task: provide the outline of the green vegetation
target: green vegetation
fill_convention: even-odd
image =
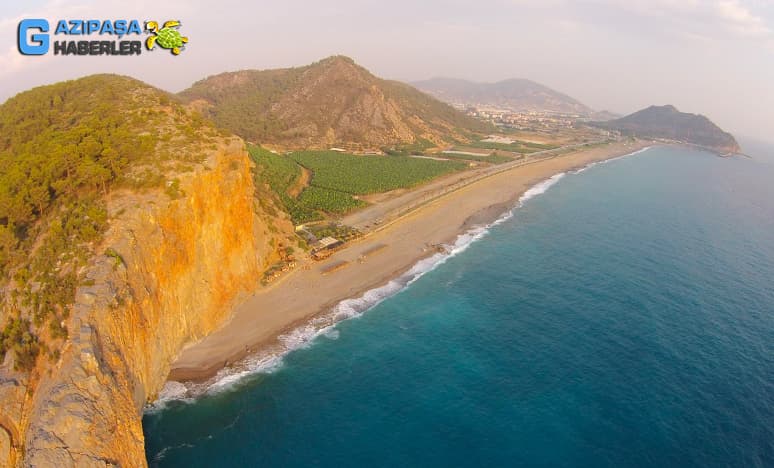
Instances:
[[[292,159],[286,156],[273,153],[259,146],[251,145],[248,150],[254,161],[260,165],[262,175],[264,179],[276,193],[287,193],[291,187],[299,178],[302,172],[301,167]]]
[[[539,150],[550,150],[555,149],[559,147],[559,145],[549,144],[544,144],[526,141],[516,141],[520,144],[526,147]]]
[[[304,151],[283,155],[275,154],[257,146],[251,146],[248,150],[256,163],[259,183],[267,183],[282,205],[290,213],[294,224],[300,224],[321,219],[325,214],[344,214],[367,204],[355,196],[415,186],[444,174],[463,169],[466,165],[461,162],[449,162],[398,156],[361,156],[331,151]],[[302,174],[302,166],[313,173],[310,184],[295,198],[290,195],[289,190],[296,185]]]
[[[734,136],[724,131],[706,117],[702,115],[679,112],[672,104],[663,106],[652,106],[621,118],[604,122],[590,122],[589,125],[618,132],[623,136],[633,136],[646,139],[663,139],[681,141],[697,145],[717,152],[721,154],[730,153],[738,153],[740,148]]]
[[[180,198],[184,196],[184,192],[180,188],[180,182],[178,178],[175,178],[170,181],[168,181],[165,188],[165,192],[169,197],[171,199],[176,199]]]
[[[164,172],[181,161],[198,162],[203,148],[218,133],[198,115],[191,114],[173,101],[169,95],[130,78],[110,75],[97,75],[37,88],[18,95],[0,106],[0,288],[9,285],[11,293],[0,299],[0,313],[7,318],[1,351],[15,351],[16,364],[22,369],[32,368],[40,348],[49,349],[40,336],[47,331],[49,338],[58,339],[68,336],[61,322],[68,317],[80,279],[79,272],[108,226],[108,218],[104,196],[115,186],[161,188],[165,181]],[[177,183],[173,181],[166,186],[170,196],[179,194]]]
[[[465,139],[471,139],[477,134],[490,133],[496,129],[492,124],[469,116],[448,104],[429,96],[410,85],[401,82],[388,80],[379,80],[379,84],[383,89],[386,95],[395,100],[401,108],[405,109],[407,114],[419,116],[424,122],[428,126],[446,139],[453,133],[457,133]]]
[[[522,155],[517,158],[507,156],[494,152],[494,154],[477,156],[464,154],[444,153],[440,154],[439,157],[454,159],[485,162],[493,164],[501,164],[525,157]]]
[[[312,185],[304,190],[300,195],[298,199],[301,204],[308,207],[330,213],[345,214],[355,209],[367,205],[362,201],[353,198],[350,193],[319,187]]]
[[[392,146],[386,147],[382,149],[386,154],[394,156],[424,155],[425,150],[437,146],[432,142],[423,138],[418,138],[414,143],[406,144],[397,144]]]
[[[104,254],[104,255],[113,259],[113,264],[114,268],[118,268],[119,266],[124,265],[124,261],[122,257],[117,251],[112,248],[107,248]]]
[[[299,147],[318,147],[330,144],[325,135],[332,130],[337,138],[336,144],[356,151],[389,146],[405,138],[397,138],[396,134],[409,132],[415,138],[430,134],[439,139],[445,139],[454,134],[468,139],[470,135],[495,131],[493,126],[468,116],[448,105],[426,95],[406,84],[377,78],[347,57],[328,58],[304,67],[270,70],[247,70],[216,75],[194,83],[192,87],[182,92],[180,96],[189,101],[205,101],[204,111],[220,126],[252,142],[262,142]],[[376,115],[382,119],[382,125],[376,127],[372,123]]]
[[[548,144],[543,144],[517,140],[510,144],[502,143],[478,141],[471,142],[467,146],[484,149],[490,149],[522,153],[526,154],[544,150],[549,150],[557,148],[559,146]]]
[[[287,130],[287,125],[270,111],[271,106],[283,96],[300,79],[301,69],[261,71],[246,71],[223,74],[198,81],[190,88],[181,93],[182,97],[189,100],[203,99],[214,105],[208,111],[209,116],[220,126],[250,141],[270,141],[276,136]],[[222,80],[240,84],[237,86],[217,86]]]
[[[294,160],[287,156],[275,154],[258,146],[249,146],[248,150],[257,167],[257,173],[256,188],[258,189],[262,183],[267,183],[271,189],[272,193],[278,198],[280,203],[290,215],[295,224],[300,224],[321,219],[322,215],[313,207],[305,204],[300,200],[289,195],[289,190],[301,175],[302,169]]]
[[[321,239],[325,237],[332,237],[344,241],[348,241],[359,237],[363,234],[355,228],[341,224],[335,223],[328,223],[326,224],[322,224],[311,226],[307,229],[318,239]]]
[[[34,367],[35,362],[40,351],[40,345],[37,337],[31,330],[29,320],[16,317],[8,321],[5,326],[0,332],[0,361],[1,363],[8,351],[13,351],[15,355],[15,361],[14,368],[18,371],[27,371]]]
[[[293,159],[313,172],[312,186],[358,195],[383,192],[400,188],[412,187],[442,175],[465,168],[463,163],[414,158],[402,156],[363,156],[327,151],[303,151],[290,154]]]

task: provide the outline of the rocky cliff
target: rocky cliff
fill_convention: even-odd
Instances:
[[[70,334],[58,360],[30,378],[24,374],[9,372],[0,377],[0,466],[146,466],[141,419],[142,407],[153,399],[164,383],[171,361],[187,342],[205,336],[228,318],[233,301],[255,289],[266,266],[273,262],[291,224],[283,217],[269,216],[257,205],[249,159],[240,140],[229,140],[210,154],[205,161],[181,176],[174,198],[158,190],[141,194],[123,189],[111,194],[107,204],[111,222],[100,247],[105,253],[90,260],[84,273],[86,279],[78,289],[68,324]]]

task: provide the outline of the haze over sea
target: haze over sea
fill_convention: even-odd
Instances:
[[[629,466],[774,466],[774,148],[747,148],[756,157],[727,159],[683,148],[659,147],[550,180],[530,192],[531,197],[482,237],[357,318],[345,321],[285,357],[280,365],[190,402],[173,401],[144,417],[147,453],[151,466],[175,467],[210,466],[354,467],[371,466]]]

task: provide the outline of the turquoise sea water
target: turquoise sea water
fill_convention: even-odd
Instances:
[[[359,317],[341,322],[306,346],[291,353],[269,372],[245,378],[231,388],[198,398],[194,403],[170,401],[164,410],[150,411],[143,420],[150,466],[175,467],[215,466],[340,467],[387,466],[469,467],[488,466],[690,467],[725,466],[774,466],[774,152],[760,151],[755,159],[727,159],[679,148],[654,148],[643,153],[563,176],[547,191],[531,199],[475,243]]]

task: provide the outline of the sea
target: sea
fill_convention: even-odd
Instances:
[[[514,208],[492,225],[477,227],[449,246],[449,253],[428,259],[394,282],[337,306],[345,319],[319,330],[309,326],[285,337],[289,344],[287,354],[231,375],[193,396],[163,398],[145,412],[143,424],[150,467],[774,467],[774,147],[753,143],[746,148],[752,157],[723,158],[693,149],[660,146],[550,178],[531,188]]]

